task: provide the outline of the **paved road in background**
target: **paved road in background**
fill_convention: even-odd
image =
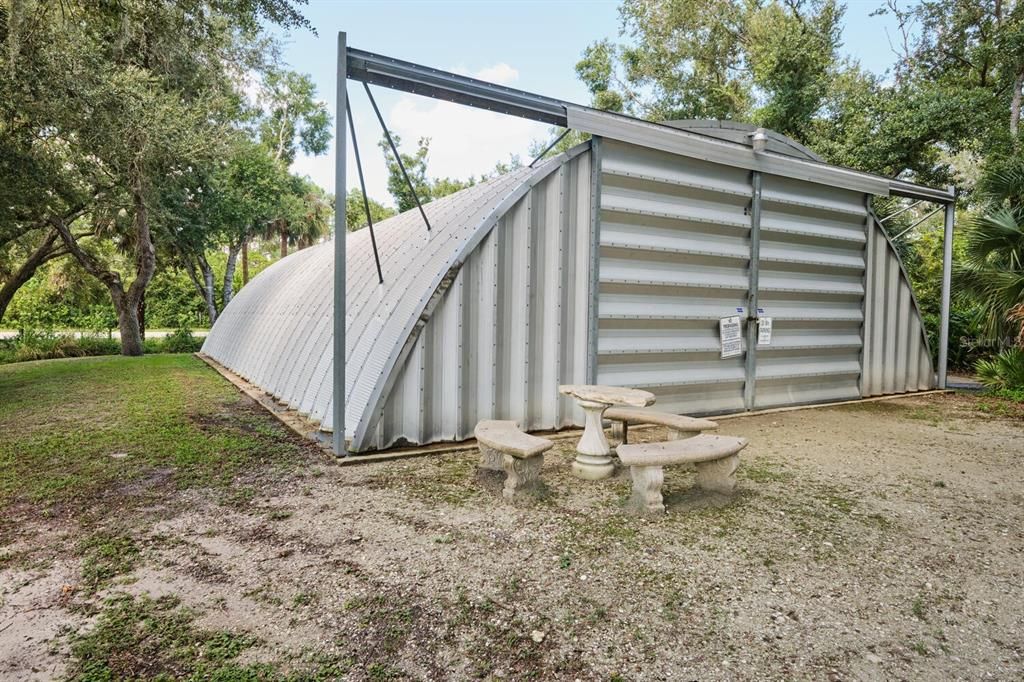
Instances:
[[[53,333],[64,335],[87,336],[94,335],[103,336],[103,334],[95,334],[94,332],[65,330],[57,330]],[[173,330],[146,330],[146,337],[151,338],[163,338],[173,333]],[[16,337],[18,334],[18,330],[0,330],[0,339],[7,339]],[[193,330],[192,334],[197,337],[205,337],[209,330]],[[119,331],[114,331],[112,335],[115,338],[120,338]]]

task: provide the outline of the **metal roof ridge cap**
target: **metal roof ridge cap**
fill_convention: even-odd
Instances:
[[[590,141],[586,141],[567,151],[553,157],[535,169],[511,190],[481,221],[448,262],[443,272],[438,273],[428,290],[416,306],[415,313],[405,325],[396,348],[392,349],[384,365],[383,380],[375,383],[365,407],[354,428],[350,447],[357,452],[364,447],[380,415],[381,403],[390,392],[396,379],[396,371],[403,356],[408,354],[420,334],[414,332],[419,323],[421,331],[433,313],[427,309],[432,300],[436,306],[448,288],[441,289],[444,279],[453,269],[461,267],[467,257],[490,232],[504,214],[542,179],[591,147]]]
[[[567,114],[597,115],[616,119],[626,124],[654,129],[658,132],[696,141],[716,148],[736,151],[757,160],[758,155],[785,163],[790,163],[801,166],[824,167],[835,173],[886,184],[890,192],[895,188],[898,192],[904,187],[906,192],[914,192],[933,201],[951,201],[955,199],[955,193],[940,189],[830,163],[822,159],[803,159],[767,150],[756,154],[751,148],[739,143],[712,137],[693,131],[612,112],[608,112],[566,102]]]

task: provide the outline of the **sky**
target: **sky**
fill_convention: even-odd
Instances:
[[[589,104],[589,94],[576,77],[574,67],[587,45],[602,38],[619,38],[618,0],[524,0],[402,1],[311,0],[304,13],[318,33],[300,30],[276,33],[282,41],[282,59],[291,69],[311,75],[333,118],[336,87],[336,44],[338,31],[346,31],[349,46],[581,104]],[[429,176],[463,178],[491,171],[496,163],[516,154],[528,164],[531,142],[550,139],[550,127],[544,124],[371,86],[388,128],[402,138],[402,151],[413,152],[417,138],[430,137]],[[842,52],[870,70],[882,75],[895,60],[886,34],[896,37],[892,16],[869,16],[884,0],[847,0]],[[369,196],[393,206],[386,188],[387,177],[383,153],[377,146],[382,132],[361,85],[350,80],[348,89]],[[334,191],[334,143],[327,154],[318,157],[298,156],[291,170],[308,176],[330,192]],[[348,144],[348,187],[358,186],[352,144]]]

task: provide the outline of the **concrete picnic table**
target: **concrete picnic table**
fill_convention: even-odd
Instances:
[[[573,474],[579,478],[590,480],[597,480],[609,477],[614,471],[614,466],[611,456],[612,452],[604,433],[603,424],[603,417],[605,410],[614,405],[627,405],[637,407],[645,407],[654,403],[656,399],[652,393],[631,388],[595,385],[562,385],[558,388],[560,393],[574,398],[585,412],[584,432],[577,446],[577,455],[572,466]]]

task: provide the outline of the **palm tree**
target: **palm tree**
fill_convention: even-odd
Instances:
[[[989,206],[967,222],[965,254],[957,272],[958,282],[961,289],[973,295],[984,310],[987,318],[987,330],[995,338],[1001,338],[1005,332],[1012,330],[1020,344],[1024,339],[1024,238],[1024,167],[1019,162],[1006,169],[1001,169],[987,175],[978,188]]]
[[[311,245],[320,239],[329,234],[333,215],[333,207],[331,199],[321,188],[307,178],[291,175],[287,183],[287,193],[280,198],[280,206],[277,217],[266,225],[262,236],[266,239],[276,239],[280,240],[281,258],[287,256],[290,245],[301,249]]]

